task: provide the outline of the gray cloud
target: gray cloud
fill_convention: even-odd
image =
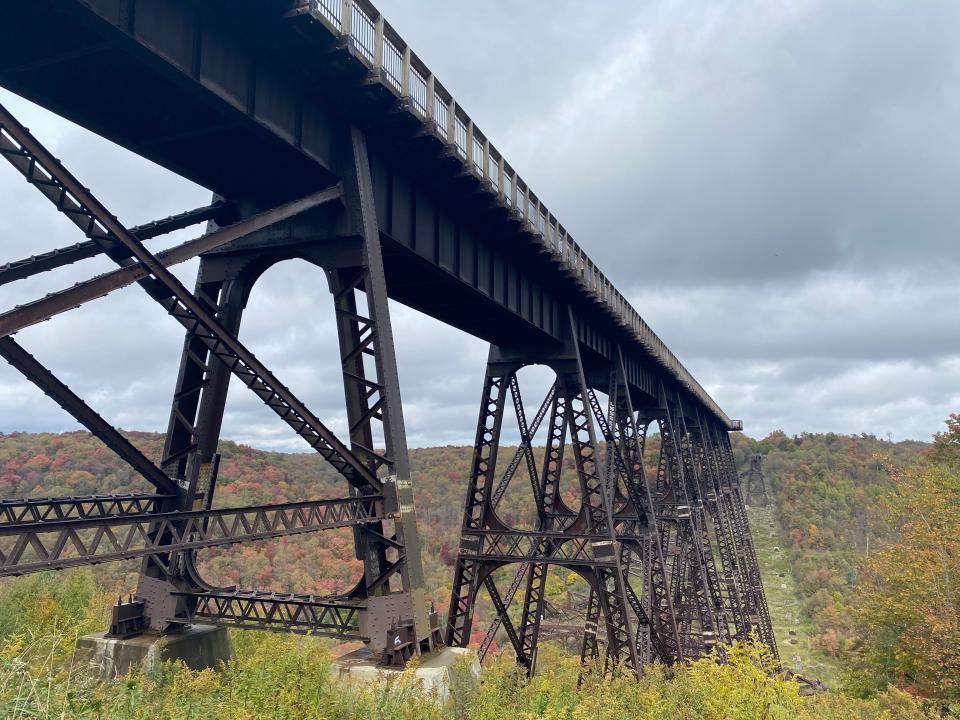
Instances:
[[[960,305],[956,301],[960,228],[960,150],[952,138],[960,124],[960,6],[947,0],[922,4],[810,0],[800,2],[636,3],[619,0],[589,5],[569,0],[540,4],[494,0],[469,6],[437,0],[381,0],[379,7],[525,179],[731,416],[744,418],[748,432],[823,430],[927,438],[960,403]],[[113,420],[126,428],[163,429],[183,333],[135,287],[112,297],[20,334],[22,343]],[[321,272],[302,263],[288,263],[269,271],[253,295],[241,336],[333,428],[343,431],[344,420],[330,299]],[[394,324],[410,445],[471,442],[487,348],[481,342],[394,304]],[[204,203],[209,193],[1,90],[0,97],[123,221],[131,225]],[[80,240],[77,231],[11,171],[0,171],[2,260],[7,260]],[[70,429],[70,419],[5,365],[0,368],[0,430]],[[286,427],[241,387],[231,386],[224,434],[264,448],[301,449]],[[4,309],[110,265],[96,260],[0,289]],[[189,287],[196,266],[176,270]]]

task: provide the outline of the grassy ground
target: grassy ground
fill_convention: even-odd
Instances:
[[[834,688],[838,669],[836,661],[812,646],[812,629],[801,618],[800,595],[790,570],[786,551],[780,547],[780,531],[772,505],[762,507],[749,507],[748,515],[764,583],[765,592],[783,666],[807,677],[819,679]]]

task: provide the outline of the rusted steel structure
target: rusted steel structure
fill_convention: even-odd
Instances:
[[[502,628],[525,668],[534,669],[550,566],[566,566],[584,578],[590,588],[582,654],[628,663],[638,673],[650,662],[698,657],[718,641],[758,634],[775,646],[727,432],[739,430],[595,265],[436,77],[370,3],[358,0],[25,0],[8,4],[0,31],[0,84],[213,191],[213,204],[138,227],[126,227],[7,111],[0,109],[0,154],[87,236],[85,242],[0,266],[0,285],[101,254],[118,268],[0,314],[0,354],[140,474],[150,492],[109,496],[6,500],[0,503],[0,575],[143,557],[137,594],[115,608],[113,633],[122,636],[198,623],[312,633],[363,640],[389,664],[442,643],[465,645],[470,639],[477,593],[488,592],[498,613],[483,649]],[[491,343],[446,628],[431,609],[424,587],[388,297]],[[12,335],[134,282],[183,327],[186,333],[162,459],[154,464],[14,340]],[[348,433],[339,438],[237,339],[251,287],[268,267],[291,258],[303,258],[324,270],[334,300]],[[238,379],[343,477],[346,495],[339,498],[245,508],[214,507],[220,428],[230,379]],[[334,597],[214,587],[197,571],[197,549],[351,526],[364,572],[353,591]],[[528,475],[537,517],[533,528],[512,528],[496,511],[519,467]],[[530,364],[549,367],[556,379],[534,416],[527,418],[517,372]],[[144,241],[204,221],[209,226],[194,239],[156,253]],[[515,413],[522,441],[507,463],[500,450],[504,413]],[[200,256],[200,270],[192,292],[171,274],[169,266]],[[572,505],[560,490],[565,457],[575,472],[580,501]],[[645,439],[655,426],[662,440],[657,468],[644,467]],[[516,568],[506,593],[496,587],[494,571],[509,564]],[[539,430],[547,450],[542,464],[533,457]]]
[[[741,481],[746,487],[746,500],[749,505],[766,506],[769,502],[767,482],[763,470],[763,456],[759,454],[752,454],[749,458],[749,463],[748,467],[741,475]]]

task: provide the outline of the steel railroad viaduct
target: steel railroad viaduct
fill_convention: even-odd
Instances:
[[[132,229],[124,226],[8,112],[0,109],[0,154],[87,235],[85,242],[0,266],[0,285],[102,253],[116,262],[117,269],[0,314],[0,354],[133,467],[151,492],[94,497],[3,500],[0,509],[0,573],[7,575],[138,557],[143,564],[135,597],[114,607],[113,635],[131,635],[195,623],[303,632],[363,641],[389,665],[441,644],[466,645],[471,637],[477,593],[487,592],[497,613],[480,649],[482,653],[501,629],[529,672],[535,665],[548,567],[560,564],[582,576],[590,589],[582,640],[583,657],[625,662],[639,674],[646,664],[699,657],[716,643],[756,634],[776,651],[728,433],[738,429],[596,266],[439,80],[370,3],[360,0],[9,0],[0,25],[0,85],[214,192],[213,204]],[[432,609],[424,585],[388,303],[390,297],[490,343],[455,573],[445,622]],[[148,459],[14,340],[12,334],[135,281],[187,331],[161,462]],[[271,264],[298,257],[322,267],[334,298],[349,437],[337,437],[236,338],[243,310],[255,281]],[[239,508],[214,508],[220,426],[230,377],[238,378],[344,477],[342,498]],[[364,573],[352,592],[333,597],[211,586],[197,569],[197,549],[352,526]],[[496,507],[521,466],[537,511],[533,527],[511,528]],[[534,414],[525,411],[517,371],[527,365],[546,365],[556,380]],[[149,250],[150,238],[207,221],[197,238],[161,252]],[[183,286],[167,267],[199,255],[202,261],[194,291]],[[559,489],[564,458],[576,471],[580,506],[572,508]],[[514,413],[521,432],[520,448],[500,448],[504,415]],[[650,428],[659,430],[662,446],[655,468],[644,468],[644,444]],[[494,570],[513,566],[510,586],[498,587]],[[533,444],[546,445],[542,463],[534,459]]]

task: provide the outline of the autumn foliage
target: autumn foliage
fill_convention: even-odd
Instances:
[[[523,683],[507,660],[491,663],[483,689],[457,710],[461,717],[496,718],[732,717],[907,718],[928,716],[913,696],[930,699],[929,709],[941,712],[960,697],[960,417],[954,414],[932,443],[890,442],[867,435],[807,434],[791,437],[779,431],[758,442],[735,434],[734,449],[742,465],[749,453],[763,453],[782,545],[802,597],[802,610],[819,650],[845,666],[845,689],[866,699],[856,701],[835,692],[809,700],[799,699],[794,686],[771,677],[757,648],[741,646],[728,666],[704,661],[682,671],[669,683],[657,670],[641,684],[622,679],[577,685],[578,667],[558,650],[533,682]],[[316,693],[313,706],[286,686],[281,667],[329,663],[329,645],[244,633],[237,636],[245,655],[223,675],[195,674],[173,668],[163,680],[143,678],[123,686],[71,686],[61,664],[72,646],[71,633],[103,627],[107,594],[132,589],[137,562],[102,565],[93,570],[0,581],[0,660],[8,682],[20,682],[14,694],[46,688],[47,700],[76,705],[76,714],[44,714],[36,704],[19,717],[263,717],[277,697],[283,697],[285,717],[449,717],[450,710],[412,702],[413,711],[396,700],[418,691],[407,686],[395,696],[371,695],[346,698],[331,688],[320,669],[303,675]],[[360,572],[349,529],[201,551],[200,567],[217,584],[326,594],[347,589]],[[89,434],[0,434],[0,495],[7,498],[90,494],[149,489]],[[457,549],[469,447],[413,449],[411,461],[428,590],[443,613]],[[216,505],[233,506],[343,496],[345,483],[316,455],[272,453],[224,442]],[[528,480],[522,467],[498,510],[506,522],[522,527],[532,522]],[[585,590],[575,575],[559,570],[549,577],[548,596],[553,605],[574,603]],[[158,458],[163,439],[156,433],[128,433],[131,440],[150,457]],[[565,465],[562,482],[568,502],[578,504],[573,469]],[[659,436],[648,438],[648,473],[655,473]],[[489,609],[481,598],[474,640],[482,635]],[[173,687],[185,689],[191,703],[180,716]],[[247,712],[229,704],[246,692]],[[123,710],[135,695],[144,712]]]
[[[894,532],[892,541],[865,561],[863,578],[859,587],[857,616],[863,641],[857,651],[861,669],[876,683],[892,682],[922,695],[960,700],[960,471],[960,422],[955,414],[948,421],[948,432],[937,435],[928,461],[916,463],[903,470],[891,469],[892,485],[881,501],[883,524]]]

